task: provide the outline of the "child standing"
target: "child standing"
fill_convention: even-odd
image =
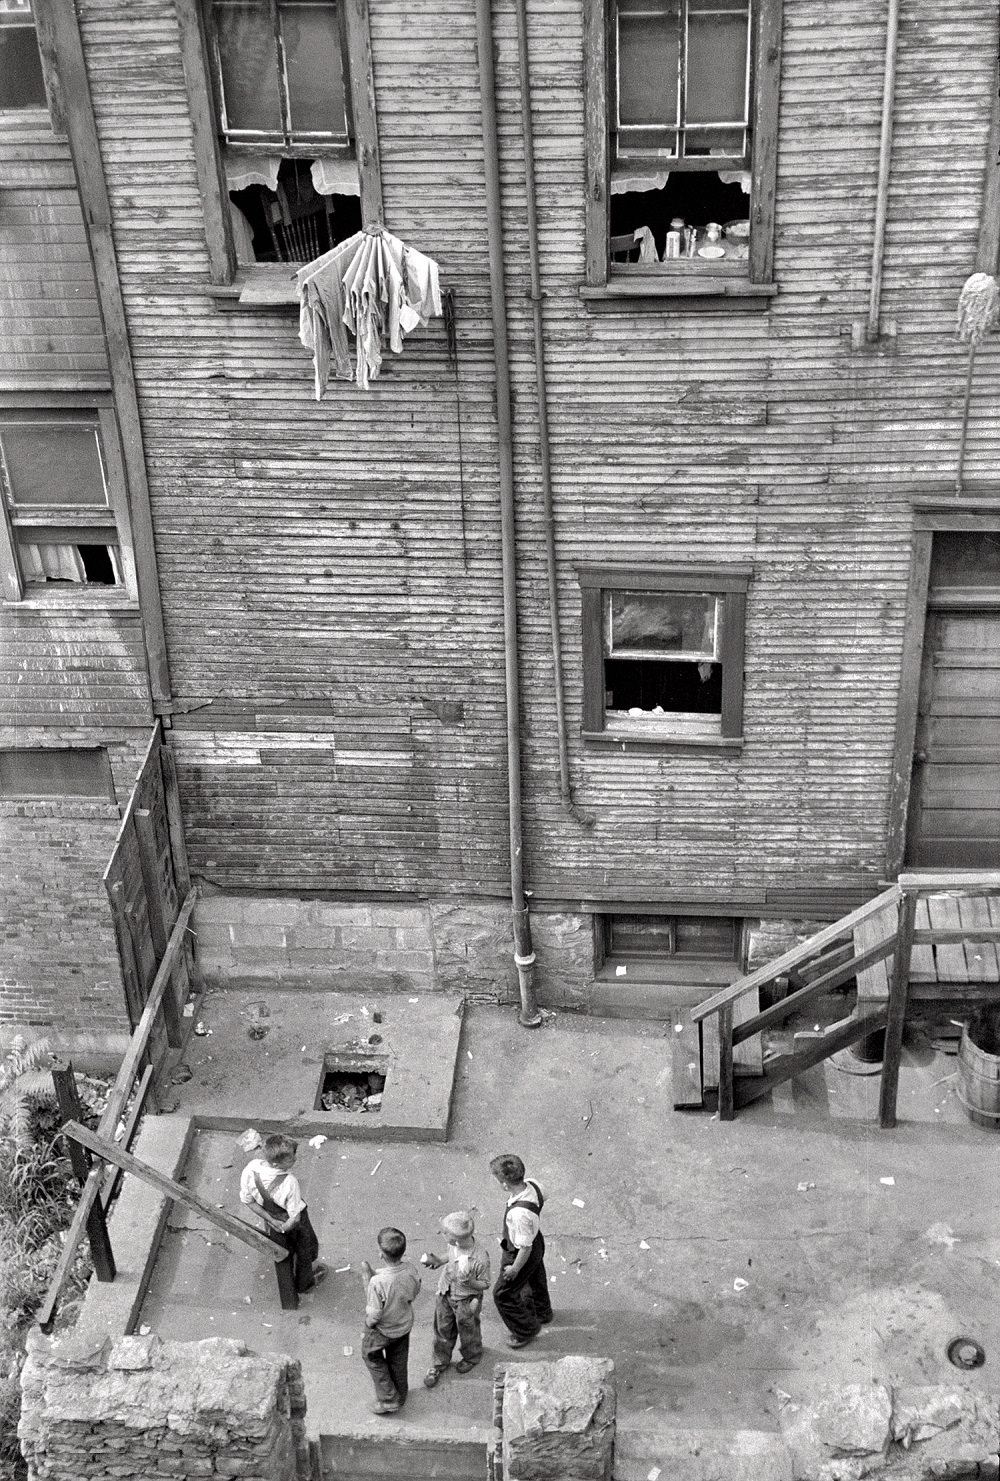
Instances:
[[[251,1207],[265,1225],[268,1237],[288,1249],[296,1292],[303,1293],[312,1289],[327,1275],[327,1267],[316,1260],[319,1246],[298,1181],[291,1171],[296,1159],[297,1147],[294,1140],[281,1134],[265,1137],[262,1150],[263,1155],[253,1159],[242,1171],[240,1186],[240,1201]]]
[[[422,1256],[423,1261],[429,1268],[441,1270],[437,1290],[434,1322],[433,1362],[423,1381],[426,1388],[433,1388],[450,1365],[455,1344],[459,1340],[461,1357],[455,1368],[459,1374],[469,1373],[480,1362],[483,1350],[480,1319],[481,1297],[490,1285],[490,1259],[487,1250],[475,1240],[473,1211],[457,1211],[446,1216],[439,1222],[448,1242],[447,1260],[433,1253]]]
[[[413,1323],[413,1304],[421,1287],[421,1278],[415,1267],[403,1258],[407,1245],[405,1234],[391,1226],[380,1229],[377,1240],[384,1261],[374,1272],[367,1260],[360,1263],[366,1290],[366,1329],[362,1343],[362,1355],[373,1381],[377,1398],[371,1412],[380,1415],[395,1413],[404,1405],[408,1392],[408,1362],[409,1336]]]

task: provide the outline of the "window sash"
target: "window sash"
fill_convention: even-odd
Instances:
[[[692,0],[650,0],[646,10],[620,8],[618,0],[610,0],[608,35],[608,81],[610,130],[614,163],[671,162],[675,168],[682,163],[689,169],[704,170],[747,168],[749,163],[754,15],[754,6],[736,1],[696,6],[694,16],[746,16],[745,58],[742,113],[738,118],[695,120],[689,118],[689,80],[691,48]],[[621,33],[622,19],[643,18],[660,13],[676,21],[676,76],[673,90],[675,122],[652,123],[648,121],[630,122],[622,118]],[[688,151],[688,135],[729,135],[740,132],[742,148],[713,155]]]
[[[4,485],[8,504],[13,512],[29,511],[40,516],[46,511],[56,508],[78,509],[102,507],[107,510],[110,504],[107,459],[101,434],[100,419],[96,416],[78,417],[7,414],[0,416],[0,478]],[[46,439],[66,428],[85,435],[85,444],[93,440],[93,451],[96,455],[96,469],[102,485],[103,500],[67,500],[63,502],[41,498],[19,496],[19,490],[11,469],[14,439],[8,435],[8,428],[22,433],[31,428],[37,428],[42,438]]]
[[[343,129],[313,130],[297,128],[293,116],[293,99],[289,83],[288,60],[283,27],[283,12],[292,7],[293,0],[286,6],[282,0],[267,0],[273,46],[273,60],[280,124],[279,129],[243,128],[230,122],[223,65],[223,52],[217,16],[236,6],[241,0],[208,0],[206,19],[220,130],[227,143],[250,145],[272,144],[290,149],[311,144],[323,144],[350,148],[354,135],[350,91],[344,0],[339,0],[333,12],[336,20],[343,106]],[[294,8],[308,8],[331,13],[330,0],[294,0]]]

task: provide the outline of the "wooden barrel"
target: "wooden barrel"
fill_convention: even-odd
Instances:
[[[976,1015],[963,1027],[959,1055],[958,1097],[971,1121],[982,1127],[1000,1130],[1000,1013],[993,1009]]]

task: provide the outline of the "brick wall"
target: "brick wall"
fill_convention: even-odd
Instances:
[[[187,1343],[161,1342],[155,1335],[124,1337],[114,1341],[72,1336],[53,1342],[35,1331],[29,1340],[29,1354],[22,1373],[23,1397],[19,1439],[33,1481],[78,1481],[83,1475],[101,1480],[155,1475],[169,1481],[209,1477],[251,1478],[255,1481],[307,1481],[309,1464],[304,1418],[306,1406],[300,1365],[281,1355],[258,1356],[230,1338]]]

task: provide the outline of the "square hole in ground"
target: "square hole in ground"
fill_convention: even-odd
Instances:
[[[388,1068],[388,1056],[372,1056],[344,1053],[328,1053],[324,1057],[314,1108],[318,1110],[343,1110],[361,1113],[380,1113]]]

